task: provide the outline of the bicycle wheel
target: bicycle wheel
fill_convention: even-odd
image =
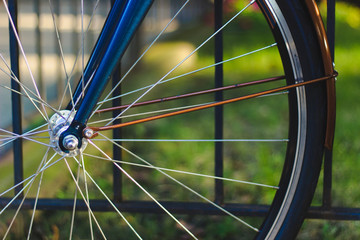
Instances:
[[[1,216],[0,235],[7,239],[39,238],[43,237],[66,238],[155,238],[175,239],[184,238],[223,239],[290,239],[296,236],[312,198],[320,171],[326,124],[326,84],[322,82],[256,95],[260,92],[324,77],[323,62],[316,33],[304,1],[259,0],[255,1],[215,1],[215,20],[213,16],[213,4],[206,1],[159,1],[154,3],[138,32],[121,61],[121,73],[115,72],[113,86],[109,86],[88,123],[89,127],[107,125],[206,105],[244,96],[245,100],[143,123],[103,132],[93,139],[83,140],[82,148],[68,154],[57,147],[58,131],[70,122],[75,112],[63,110],[71,102],[75,102],[71,94],[81,76],[95,40],[106,17],[109,5],[103,6],[97,1],[75,4],[71,1],[56,5],[40,2],[40,28],[26,19],[36,19],[28,2],[19,2],[20,38],[16,33],[9,46],[2,46],[1,81],[4,117],[13,106],[13,116],[1,120]],[[20,47],[22,81],[18,81],[16,62],[7,55],[15,44]],[[42,30],[42,46],[35,52],[34,40],[25,35]],[[4,3],[1,15],[7,18],[11,8]],[[75,5],[82,14],[78,25],[67,24],[78,18]],[[25,109],[16,114],[17,102],[22,102]],[[116,106],[125,104],[122,109],[107,109],[112,104]],[[53,22],[54,32],[43,22]],[[54,77],[59,69],[64,71],[58,76],[62,83]],[[226,85],[229,90],[218,89]],[[211,93],[199,94],[209,89]],[[53,42],[55,51],[50,49]]]

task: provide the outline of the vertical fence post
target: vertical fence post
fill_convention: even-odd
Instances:
[[[332,185],[332,172],[333,154],[333,150],[331,149],[326,149],[325,147],[324,166],[324,173],[323,194],[323,198],[322,207],[325,209],[330,209],[332,204],[332,197],[331,193]],[[335,0],[327,0],[327,36],[330,50],[332,59],[334,60],[335,36]]]
[[[223,142],[215,142],[215,176],[219,177],[223,177]],[[215,139],[223,139],[223,106],[216,106],[215,109]],[[218,31],[222,27],[223,13],[223,0],[215,0],[214,5],[215,31]],[[215,63],[223,62],[223,34],[221,30],[220,32],[215,35]],[[223,181],[216,179],[215,182],[215,202],[221,204],[224,200],[224,190]],[[218,64],[215,68],[215,88],[223,86],[223,64]],[[215,101],[223,101],[223,94],[221,91],[215,93]]]
[[[327,34],[329,45],[330,50],[332,59],[334,61],[335,54],[334,49],[335,51],[335,0],[327,0]]]
[[[113,196],[115,201],[122,201],[122,174],[120,170],[114,165],[113,168],[113,192],[114,196]],[[121,63],[119,63],[117,67],[115,69],[113,74],[112,75],[112,87],[114,88],[117,84],[121,78]],[[122,150],[119,146],[113,145],[113,159],[120,161],[122,160]],[[116,127],[113,131],[113,139],[121,139],[122,137],[122,128],[118,128],[117,130]],[[121,106],[121,98],[115,98],[112,102],[113,107],[114,106]],[[113,95],[114,97],[120,95],[121,93],[121,85],[114,90]],[[116,110],[112,112],[114,118],[118,116],[120,114],[121,110]],[[121,119],[114,120],[114,124],[118,124],[121,123]],[[114,3],[114,0],[111,0],[111,7]],[[121,141],[116,141],[117,144],[122,144]]]
[[[12,27],[10,22],[9,25],[9,30],[10,52],[11,69],[14,77],[20,80],[19,63],[19,47],[17,42],[16,35],[18,31],[18,5],[16,0],[9,0],[8,5],[12,21],[13,21],[16,31]],[[11,94],[12,108],[12,120],[13,132],[16,134],[22,134],[22,107],[20,95],[15,92],[21,92],[20,84],[11,78],[11,87],[14,91],[13,90]],[[20,137],[13,141],[14,167],[14,179],[15,185],[19,183],[23,180],[23,161],[22,138]],[[15,193],[17,193],[23,188],[22,184],[15,188]]]

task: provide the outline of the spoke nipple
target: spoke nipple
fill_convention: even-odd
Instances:
[[[75,150],[78,145],[78,140],[75,136],[71,135],[66,136],[63,140],[63,146],[68,150]]]
[[[94,135],[94,131],[93,130],[89,128],[85,128],[83,132],[83,136],[88,139],[91,139]]]

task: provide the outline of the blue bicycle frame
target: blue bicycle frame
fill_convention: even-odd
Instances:
[[[88,63],[84,71],[83,76],[78,85],[74,93],[74,99],[79,100],[76,105],[77,111],[72,124],[73,127],[77,126],[83,128],[86,124],[91,114],[110,78],[110,76],[118,62],[123,55],[133,36],[152,4],[154,0],[115,0],[104,26],[92,53]],[[67,109],[72,109],[74,103],[70,102]],[[89,85],[84,92],[84,88],[89,82]]]

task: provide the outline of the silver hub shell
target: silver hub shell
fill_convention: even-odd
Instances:
[[[59,154],[66,157],[73,157],[81,153],[86,147],[88,143],[87,139],[83,138],[81,143],[82,143],[80,148],[78,148],[79,143],[77,138],[75,136],[69,135],[64,138],[62,145],[69,150],[65,152],[60,148],[59,141],[60,135],[67,130],[75,115],[75,111],[62,110],[52,116],[49,121],[49,127],[50,143],[55,151]]]

